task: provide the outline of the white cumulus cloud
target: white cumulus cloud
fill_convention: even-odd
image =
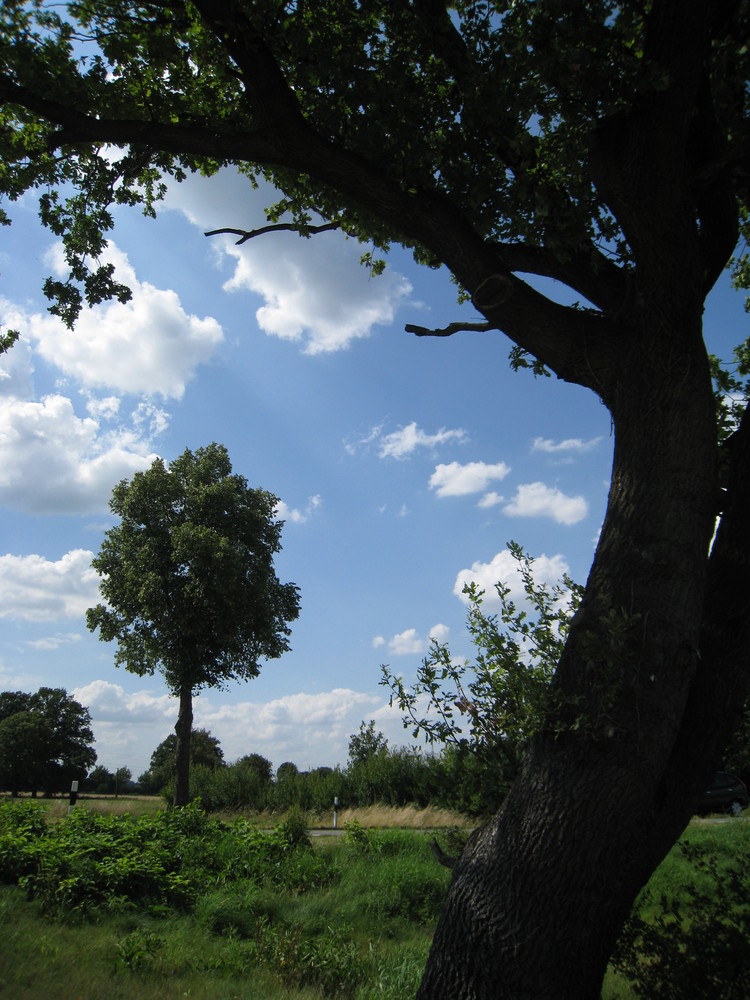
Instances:
[[[0,502],[8,506],[38,513],[87,513],[106,510],[113,486],[121,479],[132,477],[133,473],[150,465],[156,456],[151,450],[150,432],[163,429],[163,416],[135,411],[132,427],[122,426],[110,432],[102,433],[99,421],[91,417],[77,417],[70,398],[54,393],[38,401],[27,401],[8,396],[0,396]]]
[[[480,590],[485,591],[484,602],[490,606],[499,604],[495,584],[500,583],[510,588],[510,598],[519,604],[525,597],[522,579],[517,562],[508,549],[498,552],[489,562],[475,561],[470,568],[459,570],[452,592],[465,603],[469,604],[463,592],[465,586],[474,582]],[[543,583],[552,584],[559,582],[570,569],[561,553],[550,557],[543,554],[535,557],[533,564],[533,573],[535,581],[539,584]]]
[[[588,504],[583,496],[569,496],[558,489],[549,487],[540,481],[528,484],[522,484],[518,486],[515,497],[504,507],[504,512],[510,516],[529,517],[548,517],[560,524],[572,525],[584,519],[588,512]]]
[[[34,621],[79,618],[99,599],[99,576],[91,566],[93,552],[75,548],[54,562],[40,555],[17,556],[10,554],[0,556],[0,617]]]
[[[441,643],[445,643],[449,637],[450,631],[449,627],[439,622],[431,628],[426,639],[414,628],[410,628],[393,636],[387,643],[389,653],[396,656],[422,654],[426,652],[429,639],[434,639]],[[373,647],[378,648],[387,644],[384,636],[376,636],[373,641]]]
[[[438,623],[430,629],[429,638],[441,643],[446,643],[449,637],[450,632],[450,628],[444,624]]]
[[[479,508],[486,509],[496,506],[503,502],[505,498],[501,495],[494,491],[491,491],[484,495],[480,500],[477,505]]]
[[[223,339],[222,326],[212,317],[200,318],[185,312],[176,293],[139,280],[127,257],[113,242],[101,256],[104,261],[115,265],[115,276],[133,291],[129,303],[109,302],[82,311],[73,332],[56,317],[49,314],[18,315],[16,321],[42,357],[87,386],[105,386],[121,392],[181,399],[198,366],[209,360]],[[57,243],[49,254],[48,264],[58,273],[66,273],[61,246]]]
[[[418,633],[416,629],[410,628],[394,636],[389,640],[388,645],[389,652],[395,655],[406,655],[424,653],[426,646],[425,641]]]
[[[472,462],[464,464],[453,462],[449,464],[441,464],[437,465],[429,481],[430,488],[435,489],[439,497],[467,495],[485,490],[490,482],[504,479],[510,471],[510,467],[504,462],[489,464],[482,462]]]
[[[324,765],[332,766],[346,762],[350,735],[357,732],[362,721],[373,717],[391,740],[397,741],[403,731],[400,711],[390,707],[381,693],[337,688],[315,693],[300,692],[261,702],[234,696],[228,701],[218,702],[211,691],[206,691],[193,700],[194,726],[207,729],[219,740],[226,761],[231,762],[250,752],[262,753],[275,767],[289,759],[303,769]],[[156,746],[172,732],[179,702],[161,686],[128,690],[123,685],[100,679],[73,689],[72,696],[90,710],[100,763],[112,770],[126,764],[136,777],[148,768],[151,755]]]
[[[405,277],[389,267],[381,276],[372,278],[360,262],[364,247],[338,232],[328,232],[306,239],[289,232],[276,232],[257,237],[237,247],[235,236],[211,237],[218,257],[231,264],[234,274],[223,284],[226,291],[252,291],[265,301],[255,313],[259,327],[268,334],[299,343],[306,354],[319,354],[347,348],[357,338],[367,337],[375,325],[391,323],[399,306],[411,295],[412,287]],[[171,184],[165,205],[183,212],[189,220],[205,231],[228,226],[250,230],[267,225],[265,209],[278,200],[279,194],[265,182],[253,191],[247,178],[227,168],[211,179],[192,176],[180,185]]]

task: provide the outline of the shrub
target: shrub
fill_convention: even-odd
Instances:
[[[663,891],[657,897],[651,884],[642,892],[621,936],[612,959],[613,968],[630,981],[635,996],[665,1000],[680,1000],[688,996],[700,1000],[741,1000],[750,995],[750,903],[748,896],[749,847],[746,837],[734,859],[726,861],[698,844],[682,841],[677,845],[682,857],[691,867],[695,877],[678,892]]]

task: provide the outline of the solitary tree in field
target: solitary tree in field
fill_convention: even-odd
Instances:
[[[160,669],[171,692],[180,699],[176,729],[174,805],[185,805],[188,800],[193,695],[199,690],[257,676],[262,658],[277,658],[289,648],[289,623],[298,616],[299,598],[296,585],[279,583],[272,562],[280,547],[281,522],[275,519],[278,498],[263,490],[249,488],[244,477],[233,473],[226,449],[214,443],[193,453],[189,449],[167,466],[158,458],[149,469],[115,486],[109,508],[121,521],[107,532],[93,566],[101,576],[100,590],[105,602],[87,611],[87,626],[104,641],[117,641],[116,663],[141,676]]]
[[[43,221],[63,240],[71,271],[69,282],[47,282],[54,309],[70,322],[83,302],[130,294],[98,258],[113,220],[111,205],[139,203],[153,214],[163,175],[232,164],[249,177],[266,176],[284,192],[262,231],[245,232],[241,216],[216,221],[245,240],[286,227],[308,236],[333,227],[383,248],[398,241],[429,266],[444,264],[478,312],[478,322],[413,332],[443,337],[467,328],[512,339],[514,360],[592,390],[610,410],[616,439],[608,508],[584,595],[555,671],[555,695],[510,793],[495,818],[474,836],[456,867],[419,995],[428,999],[596,997],[614,941],[639,888],[682,831],[735,723],[750,677],[750,419],[743,401],[733,433],[721,447],[702,321],[705,297],[734,253],[750,180],[748,0],[455,0],[232,0],[82,0],[65,4],[5,0],[0,15],[0,189],[11,199],[37,187]],[[529,274],[555,279],[572,290],[579,305],[565,307],[534,288]]]

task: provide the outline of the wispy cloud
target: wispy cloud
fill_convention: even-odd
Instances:
[[[34,640],[30,640],[26,641],[25,645],[31,648],[39,650],[56,650],[63,646],[82,641],[82,637],[80,633],[56,633],[55,635]]]
[[[352,456],[361,450],[376,448],[379,457],[401,460],[411,457],[420,449],[433,451],[444,444],[463,444],[469,440],[467,432],[461,428],[441,428],[431,433],[419,427],[416,421],[412,422],[388,433],[384,433],[384,424],[374,425],[371,429],[356,440],[348,440],[343,443],[346,449]]]
[[[305,523],[322,504],[322,499],[320,495],[314,495],[309,498],[306,505],[303,509],[294,508],[290,508],[284,501],[280,501],[276,509],[276,515],[280,520],[289,521],[296,523]]]
[[[569,456],[583,454],[595,448],[602,439],[598,437],[586,440],[578,438],[565,439],[557,442],[551,439],[535,437],[532,444],[532,451],[536,451],[559,456]]]
[[[448,442],[463,443],[469,438],[462,428],[452,429],[441,428],[432,435],[421,429],[415,421],[380,438],[379,457],[390,457],[398,459],[402,459],[411,455],[419,448],[433,449]]]

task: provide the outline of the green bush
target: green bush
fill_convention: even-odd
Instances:
[[[35,811],[10,803],[0,805],[0,876],[7,882],[17,882],[48,911],[63,915],[87,916],[98,910],[119,910],[130,907],[144,907],[157,914],[171,910],[190,910],[205,888],[250,879],[260,884],[268,883],[299,894],[324,884],[330,879],[330,864],[324,856],[313,854],[304,817],[294,814],[274,832],[260,832],[241,820],[229,826],[207,815],[197,802],[179,810],[162,811],[151,817],[105,816],[78,810],[57,824],[47,825]]]
[[[750,995],[750,838],[743,823],[737,834],[723,841],[732,845],[731,853],[719,852],[706,837],[694,834],[677,845],[677,856],[673,855],[642,892],[621,936],[611,962],[614,969],[629,980],[634,996],[664,1000],[681,1000],[689,996],[698,1000],[743,1000]]]

